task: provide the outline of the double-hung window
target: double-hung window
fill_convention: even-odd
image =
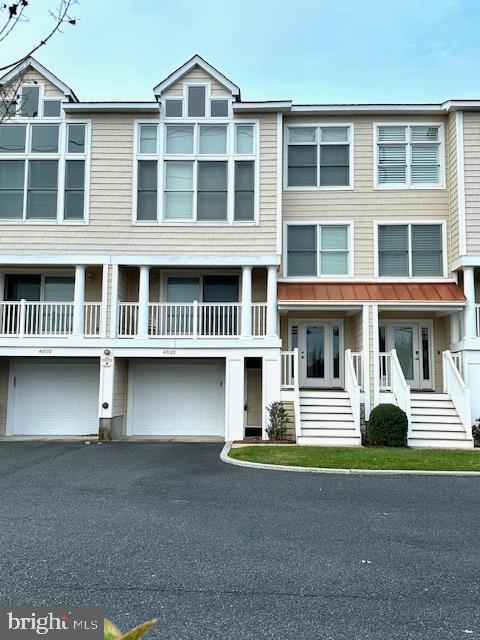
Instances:
[[[85,123],[45,122],[36,120],[32,122],[9,122],[0,126],[0,220],[74,221],[83,220],[85,216],[85,190],[87,141],[86,137],[87,127]]]
[[[286,158],[287,188],[346,188],[351,187],[352,183],[351,167],[352,163],[352,126],[288,126],[287,131],[287,147]]]
[[[350,232],[349,225],[337,224],[320,225],[316,224],[289,224],[287,228],[287,276],[342,276],[349,275],[351,258],[350,251]]]
[[[443,128],[439,125],[375,125],[376,149],[376,186],[380,188],[427,188],[443,186],[443,174],[444,168],[442,139],[443,135]]]
[[[137,133],[137,178],[136,221],[159,221],[170,223],[220,223],[225,222],[232,223],[251,222],[255,221],[256,199],[256,140],[255,125],[251,123],[188,123],[184,122],[167,122],[163,128],[163,141],[161,147],[158,141],[158,124],[139,123]],[[160,184],[163,188],[159,194]]]
[[[378,229],[378,275],[382,277],[444,277],[443,254],[443,226],[439,224],[395,224],[383,225],[379,224]]]

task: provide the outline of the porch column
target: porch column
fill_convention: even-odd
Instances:
[[[74,296],[73,319],[73,336],[84,336],[84,321],[85,313],[84,309],[85,299],[85,265],[76,265],[75,270]]]
[[[276,353],[263,357],[262,368],[262,402],[263,406],[262,417],[262,428],[263,438],[267,440],[267,429],[269,426],[269,414],[267,408],[271,403],[281,399],[281,370],[280,353],[275,349]]]
[[[138,337],[148,337],[149,304],[149,266],[141,265],[140,268],[139,291],[138,327]]]
[[[463,271],[464,277],[464,292],[466,299],[466,305],[464,309],[464,333],[463,337],[468,338],[476,337],[477,335],[476,315],[475,294],[475,290],[474,267],[465,267]]]
[[[455,312],[450,315],[450,347],[459,342],[460,338],[460,320],[458,312]]]
[[[225,441],[241,440],[244,436],[244,398],[245,372],[244,357],[238,356],[226,357],[226,387],[225,391],[226,403],[225,410],[226,422]]]
[[[362,341],[363,363],[363,385],[364,397],[365,419],[368,420],[370,415],[371,407],[371,396],[370,373],[370,308],[368,304],[364,304],[362,308]]]
[[[267,276],[267,336],[271,337],[275,337],[278,335],[277,326],[277,266],[269,266]]]
[[[242,337],[250,337],[252,334],[252,266],[242,266],[242,297],[241,301],[242,305],[241,310],[241,333]]]

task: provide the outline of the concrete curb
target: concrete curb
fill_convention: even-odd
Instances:
[[[301,473],[354,475],[392,475],[401,476],[405,475],[424,476],[451,476],[466,477],[475,476],[480,477],[480,472],[468,471],[440,471],[418,470],[379,470],[357,469],[345,469],[306,467],[298,467],[260,463],[256,463],[233,459],[228,455],[232,446],[232,442],[226,442],[220,454],[220,459],[222,462],[236,466],[275,471],[283,471]]]

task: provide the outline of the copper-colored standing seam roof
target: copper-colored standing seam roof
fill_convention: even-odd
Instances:
[[[457,284],[451,282],[439,283],[407,283],[385,282],[374,283],[368,282],[326,282],[322,283],[282,282],[278,285],[278,302],[300,301],[384,302],[391,302],[464,303],[466,299],[462,291]]]

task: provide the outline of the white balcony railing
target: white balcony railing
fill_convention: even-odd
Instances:
[[[256,337],[266,336],[267,318],[267,303],[252,303],[252,335]]]
[[[36,302],[22,300],[17,302],[0,301],[0,337],[64,337],[71,336],[73,332],[74,302]],[[101,335],[102,303],[84,303],[85,320],[84,333],[85,337],[95,337]]]
[[[192,303],[150,303],[148,310],[148,336],[158,338],[236,337],[241,336],[241,303],[202,303],[194,302]],[[118,337],[136,337],[139,332],[139,303],[121,302],[119,306],[118,323]],[[262,303],[257,303],[252,306],[252,334],[256,337],[264,336],[266,332],[266,305]]]

